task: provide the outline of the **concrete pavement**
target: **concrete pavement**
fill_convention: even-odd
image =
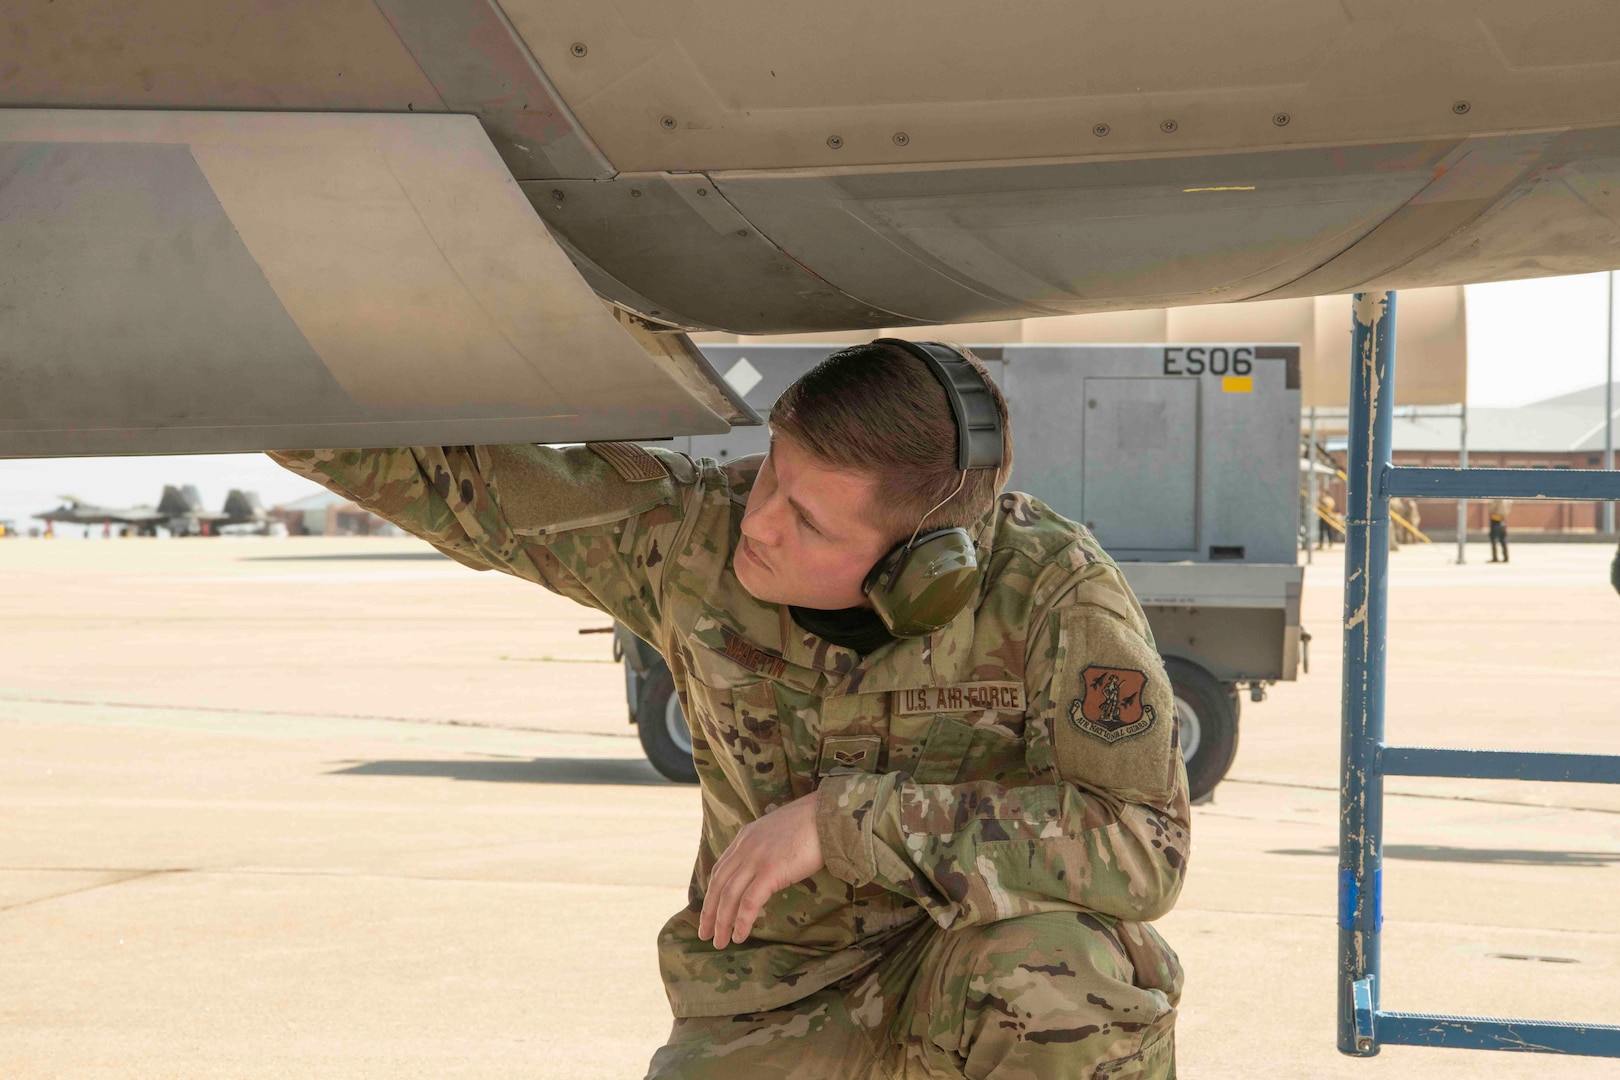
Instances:
[[[576,634],[607,620],[523,583],[465,571],[408,540],[0,542],[4,675],[0,677],[0,1077],[637,1077],[669,1024],[651,947],[659,925],[683,903],[698,822],[696,790],[664,783],[641,759],[606,636]],[[1307,572],[1303,619],[1315,636],[1312,674],[1244,708],[1240,757],[1212,804],[1198,808],[1189,888],[1162,928],[1190,969],[1180,1033],[1184,1077],[1620,1077],[1618,1062],[1393,1047],[1371,1062],[1339,1057],[1333,1033],[1339,563],[1324,557]],[[1620,1022],[1620,791],[1599,787],[1399,780],[1389,801],[1385,1003],[1391,1007]],[[1509,567],[1445,565],[1446,552],[1409,547],[1394,557],[1391,738],[1440,744],[1620,752],[1620,600],[1607,585],[1605,548],[1520,545]]]

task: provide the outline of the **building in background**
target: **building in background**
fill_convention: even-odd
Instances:
[[[1506,408],[1470,407],[1467,413],[1468,466],[1475,468],[1603,469],[1605,428],[1605,387],[1600,385],[1521,406]],[[1395,465],[1455,468],[1459,463],[1460,422],[1454,411],[1397,408],[1392,427],[1392,457]],[[1513,501],[1509,522],[1515,536],[1531,535],[1577,539],[1600,534],[1602,503],[1536,499]],[[1422,531],[1436,541],[1456,539],[1456,499],[1418,499]],[[1342,474],[1345,464],[1342,418],[1336,417],[1323,423],[1334,434],[1322,439],[1327,455]],[[1469,502],[1466,525],[1471,536],[1483,537],[1488,529],[1487,502]],[[1341,478],[1320,475],[1320,488],[1344,506],[1345,486]],[[1620,384],[1616,385],[1616,399],[1620,401]]]
[[[1468,466],[1476,468],[1603,469],[1605,425],[1605,386],[1599,385],[1515,408],[1469,408],[1468,413]],[[1393,426],[1393,461],[1398,466],[1458,467],[1459,424],[1453,417],[1405,416],[1397,414]],[[1517,500],[1512,507],[1510,521],[1514,534],[1531,533],[1595,534],[1601,529],[1601,503],[1546,500]],[[1425,532],[1454,539],[1456,513],[1454,500],[1419,500]],[[1485,502],[1469,503],[1467,527],[1471,533],[1489,528]]]
[[[322,491],[268,510],[268,517],[284,524],[289,535],[346,536],[398,536],[404,534],[399,528],[332,492]]]

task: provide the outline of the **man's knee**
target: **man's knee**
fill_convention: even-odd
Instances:
[[[1150,928],[1082,913],[1047,913],[942,934],[938,952],[925,963],[914,1016],[913,1034],[950,1053],[967,1076],[1092,1077],[1160,1077],[1172,1075],[1174,1004],[1180,990],[1180,970],[1173,953]]]

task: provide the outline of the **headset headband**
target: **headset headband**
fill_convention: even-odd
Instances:
[[[957,469],[963,470],[1001,467],[1004,462],[1004,440],[1000,418],[987,385],[987,380],[954,348],[935,342],[916,342],[895,338],[876,339],[873,344],[897,347],[921,361],[943,386],[957,427]]]

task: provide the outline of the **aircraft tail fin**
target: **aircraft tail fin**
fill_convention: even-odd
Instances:
[[[157,508],[159,512],[172,517],[186,517],[199,514],[202,510],[202,501],[197,488],[193,485],[178,486],[174,485],[166,485]]]
[[[264,518],[264,510],[260,499],[256,492],[248,492],[233,488],[227,495],[223,508],[223,514],[232,520],[257,520]]]

